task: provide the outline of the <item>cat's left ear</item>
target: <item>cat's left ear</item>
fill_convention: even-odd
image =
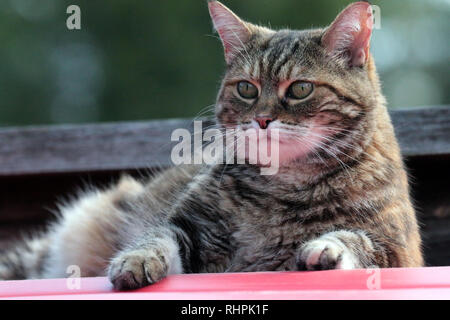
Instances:
[[[333,56],[337,56],[345,58],[350,66],[355,67],[361,67],[365,65],[369,57],[370,40],[372,32],[373,24],[372,8],[370,4],[366,2],[357,2],[350,5],[342,11],[331,25],[326,30],[322,38],[322,43],[328,52]]]
[[[250,39],[252,34],[246,22],[243,21],[230,10],[218,1],[210,1],[208,4],[210,15],[214,25],[214,27],[218,32],[223,44],[225,53],[225,59],[227,63],[230,63],[234,56],[242,49],[246,42]]]

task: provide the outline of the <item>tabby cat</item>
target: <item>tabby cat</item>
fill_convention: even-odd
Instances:
[[[407,177],[369,48],[372,29],[371,6],[365,2],[356,2],[344,9],[330,26],[324,29],[302,30],[273,30],[243,21],[218,1],[210,1],[208,5],[213,23],[223,43],[227,70],[217,97],[216,116],[218,127],[233,128],[242,133],[251,128],[268,131],[278,129],[280,133],[280,167],[275,175],[260,175],[259,164],[213,165],[184,165],[171,168],[143,182],[127,176],[110,189],[87,192],[76,201],[61,207],[59,220],[52,224],[46,233],[23,242],[0,256],[0,279],[48,278],[65,277],[68,265],[80,266],[81,276],[108,276],[116,289],[133,289],[157,282],[169,274],[179,273],[346,269],[376,267],[418,267],[423,265],[420,236],[414,210],[410,199]]]

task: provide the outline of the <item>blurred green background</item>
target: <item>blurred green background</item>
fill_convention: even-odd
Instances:
[[[20,0],[0,0],[0,126],[116,121],[195,116],[205,107],[214,103],[220,77],[224,69],[221,43],[213,35],[205,0],[96,1]],[[381,29],[373,31],[372,49],[383,83],[384,91],[390,107],[433,105],[450,103],[449,84],[449,52],[450,0],[412,0],[392,1],[371,1],[381,8]],[[326,26],[349,1],[325,0],[316,1],[298,0],[231,0],[223,2],[244,19],[276,28],[290,27],[295,29]],[[66,26],[66,9],[72,3],[81,7],[81,30],[69,31]]]

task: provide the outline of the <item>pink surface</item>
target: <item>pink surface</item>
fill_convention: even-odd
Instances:
[[[306,272],[274,272],[252,273],[200,274],[173,275],[156,284],[135,291],[125,292],[114,292],[107,278],[81,278],[79,288],[69,289],[79,279],[64,279],[9,281],[0,282],[0,299],[183,299],[345,299],[450,299],[450,267],[430,267],[428,268],[361,270],[341,270]]]

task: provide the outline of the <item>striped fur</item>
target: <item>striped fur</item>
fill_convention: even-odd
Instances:
[[[157,281],[171,273],[344,269],[375,267],[415,267],[423,265],[419,232],[414,210],[410,199],[407,177],[391,122],[388,115],[372,56],[368,56],[362,66],[350,66],[346,56],[330,55],[322,42],[323,35],[334,28],[301,31],[285,30],[275,31],[243,22],[233,14],[233,30],[245,23],[245,30],[239,33],[240,41],[226,47],[227,69],[217,98],[216,113],[219,127],[244,131],[257,114],[266,114],[277,120],[272,122],[285,133],[280,139],[289,142],[279,172],[272,176],[260,175],[258,165],[179,166],[165,171],[147,181],[137,181],[127,176],[109,190],[94,191],[61,208],[61,218],[41,237],[0,256],[0,279],[64,276],[68,265],[79,265],[83,277],[108,275],[117,289],[137,288]],[[306,100],[292,101],[282,94],[290,84],[299,79],[314,83],[314,92]],[[252,101],[241,100],[236,92],[236,83],[243,80],[252,81],[259,89],[259,96]],[[209,2],[212,17],[221,17],[216,27],[226,27],[228,9],[216,2]],[[291,150],[306,150],[303,154]]]

